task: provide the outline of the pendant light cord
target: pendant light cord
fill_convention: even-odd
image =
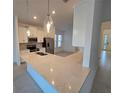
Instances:
[[[49,0],[48,1],[48,16],[50,16],[49,9]]]
[[[30,1],[26,0],[27,12],[27,19],[29,19],[29,2]]]

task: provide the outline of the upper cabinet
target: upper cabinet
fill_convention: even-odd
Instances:
[[[26,30],[27,29],[23,27],[19,27],[18,30],[19,30],[18,34],[19,38],[19,43],[27,43],[28,41]]]
[[[55,34],[55,31],[48,33],[45,31],[43,31],[43,29],[38,27],[30,26],[29,28],[30,32],[30,36],[28,36],[27,29],[25,26],[26,25],[19,25],[19,34],[18,32],[19,36],[19,43],[28,43],[28,37],[36,37],[37,38],[37,42],[40,42],[38,43],[43,42],[43,38],[45,37],[49,37],[54,38]]]
[[[73,46],[84,47],[86,42],[86,34],[89,30],[90,32],[91,25],[93,21],[92,22],[93,12],[93,8],[92,10],[93,6],[92,7],[93,3],[92,1],[94,0],[82,0],[79,2],[80,3],[76,5],[74,9],[73,24],[73,37],[72,44]]]
[[[39,28],[37,28],[37,36],[38,42],[43,42],[44,34],[43,35],[43,30]]]
[[[30,26],[29,28],[30,30],[30,37],[37,37],[37,28],[35,27]]]

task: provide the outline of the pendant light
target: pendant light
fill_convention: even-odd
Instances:
[[[27,21],[29,18],[29,2],[30,1],[26,0],[27,12]],[[28,23],[26,27],[27,27],[27,35],[29,38],[30,34],[30,31]]]
[[[49,7],[50,9],[49,4],[49,0],[48,1],[48,12],[46,17],[44,21],[44,31],[48,31],[46,32],[49,33],[53,31],[55,31],[55,29],[53,21],[49,11],[50,11]]]

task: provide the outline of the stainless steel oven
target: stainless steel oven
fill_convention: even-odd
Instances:
[[[37,51],[36,44],[31,44],[33,45],[28,44],[27,47],[28,50],[29,48],[30,52],[34,52]]]
[[[29,49],[31,53],[32,52],[38,51],[38,48],[36,47],[37,41],[37,37],[29,37],[28,40],[27,49]]]

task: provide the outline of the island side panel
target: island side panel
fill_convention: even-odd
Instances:
[[[42,89],[44,93],[59,93],[51,84],[50,85],[46,79],[44,79],[39,73],[38,74],[36,70],[34,70],[31,64],[27,64],[27,71],[29,74],[37,84],[41,89],[41,91]]]

